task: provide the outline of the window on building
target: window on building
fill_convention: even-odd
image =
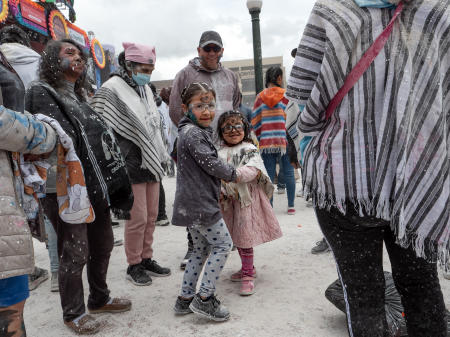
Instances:
[[[242,91],[245,92],[250,92],[254,93],[256,89],[255,88],[255,82],[254,78],[246,78],[248,79],[243,79],[241,80],[242,84]]]

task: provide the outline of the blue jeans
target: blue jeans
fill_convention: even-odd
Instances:
[[[280,169],[277,176],[277,188],[280,189],[286,189],[286,185],[284,181],[284,176],[282,170]]]
[[[280,172],[283,177],[283,183],[286,184],[288,203],[288,207],[294,207],[295,193],[295,182],[294,169],[290,162],[288,154],[281,155],[281,153],[261,153],[261,156],[264,162],[265,167],[270,178],[273,183],[275,175],[277,161],[280,166]]]
[[[57,249],[57,236],[53,226],[49,219],[44,215],[45,230],[46,230],[48,242],[48,251],[50,263],[50,269],[52,273],[54,272],[58,272],[59,266],[59,261]]]

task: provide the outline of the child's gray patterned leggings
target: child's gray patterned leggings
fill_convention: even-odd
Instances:
[[[181,296],[185,298],[189,298],[194,296],[196,292],[196,286],[204,264],[205,268],[198,292],[200,296],[209,297],[215,293],[215,286],[220,274],[223,269],[229,253],[232,247],[232,240],[226,225],[222,219],[211,226],[205,226],[201,225],[193,226],[188,229],[192,237],[194,246],[193,252],[186,266],[181,292]]]

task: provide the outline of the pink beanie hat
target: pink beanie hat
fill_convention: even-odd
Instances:
[[[123,42],[122,44],[124,48],[125,52],[125,60],[143,64],[155,64],[156,60],[156,54],[154,46],[149,46],[128,42]]]

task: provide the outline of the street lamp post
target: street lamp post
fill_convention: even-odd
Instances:
[[[256,94],[260,93],[263,89],[262,57],[261,44],[260,23],[259,14],[260,14],[263,2],[262,0],[247,0],[247,7],[251,15],[252,20],[253,42],[254,58],[254,62],[255,84]]]

